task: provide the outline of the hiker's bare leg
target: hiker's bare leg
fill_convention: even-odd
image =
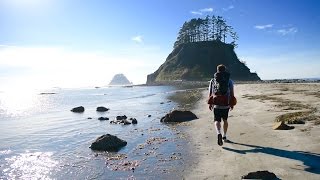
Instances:
[[[215,121],[215,126],[217,134],[221,134],[221,123],[219,121]]]
[[[223,128],[224,136],[226,136],[228,127],[228,121],[224,119],[223,120],[224,124],[223,122]]]

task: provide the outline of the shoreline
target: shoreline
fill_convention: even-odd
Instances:
[[[202,90],[202,97],[192,111],[200,118],[196,120],[188,122],[186,133],[189,140],[191,149],[190,153],[194,160],[183,176],[184,179],[239,179],[250,172],[267,170],[274,173],[279,179],[318,179],[320,172],[320,127],[317,120],[305,121],[305,124],[290,124],[296,128],[292,130],[273,130],[272,126],[278,116],[302,110],[301,108],[290,110],[277,106],[280,103],[269,99],[250,99],[245,95],[260,95],[265,94],[285,99],[294,102],[298,101],[302,104],[319,109],[318,101],[320,97],[316,92],[320,88],[320,84],[316,83],[311,83],[306,85],[298,83],[265,83],[261,84],[235,84],[235,91],[238,102],[234,110],[229,113],[229,120],[228,138],[233,143],[225,143],[222,147],[217,145],[216,138],[216,134],[213,122],[213,114],[208,109],[206,102],[207,90]],[[319,112],[315,112],[316,118],[319,118]],[[301,101],[302,94],[304,98]]]

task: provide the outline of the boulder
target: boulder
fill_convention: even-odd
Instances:
[[[121,123],[119,124],[128,125],[132,123],[128,121],[129,120],[124,119],[119,121]]]
[[[294,129],[294,126],[289,126],[285,124],[285,123],[281,121],[282,122],[277,122],[273,125],[272,129],[273,127],[273,130],[289,130]]]
[[[97,107],[96,111],[100,112],[104,112],[110,110],[108,108],[101,106],[99,107]]]
[[[128,125],[132,123],[125,119],[122,120],[114,120],[110,121],[110,124],[117,124]]]
[[[276,180],[280,179],[278,178],[277,177],[274,173],[267,171],[257,171],[255,172],[251,172],[246,175],[242,176],[241,179],[252,179],[267,180]]]
[[[109,120],[109,118],[107,117],[99,117],[98,120]]]
[[[92,150],[105,151],[117,151],[121,149],[123,147],[127,145],[127,142],[121,139],[120,140],[117,136],[109,135],[111,134],[106,134],[99,137],[92,143],[90,147]]]
[[[161,118],[160,122],[181,122],[193,120],[198,118],[197,117],[194,113],[190,112],[192,111],[187,111],[173,110],[173,111],[167,114],[163,117]]]
[[[127,116],[125,115],[121,116],[116,116],[116,120],[126,120],[127,118]]]
[[[80,107],[76,107],[70,110],[73,112],[80,113],[81,113],[85,111],[85,110],[83,106],[78,106]]]
[[[137,124],[138,123],[136,119],[134,118],[132,118],[128,119],[131,120],[132,125],[133,124]]]

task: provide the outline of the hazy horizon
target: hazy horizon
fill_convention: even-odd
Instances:
[[[162,1],[117,1],[53,0],[0,0],[0,89],[28,87],[41,88],[61,87],[65,88],[80,87],[91,87],[108,85],[114,75],[122,72],[133,84],[144,84],[147,79],[147,75],[153,73],[164,61],[171,52],[179,30],[183,23],[193,18],[203,18],[208,15],[218,15],[223,16],[239,35],[238,46],[235,50],[239,59],[245,61],[252,72],[257,72],[262,80],[277,79],[320,78],[319,44],[320,38],[317,34],[320,30],[320,14],[318,10],[320,6],[320,2],[313,0],[305,2],[297,0],[265,1],[248,0],[244,2],[236,0],[218,1],[198,1],[186,0],[183,4],[166,0]]]

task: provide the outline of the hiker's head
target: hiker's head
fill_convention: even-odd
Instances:
[[[226,70],[226,66],[222,64],[221,64],[217,66],[217,72],[225,72]]]

